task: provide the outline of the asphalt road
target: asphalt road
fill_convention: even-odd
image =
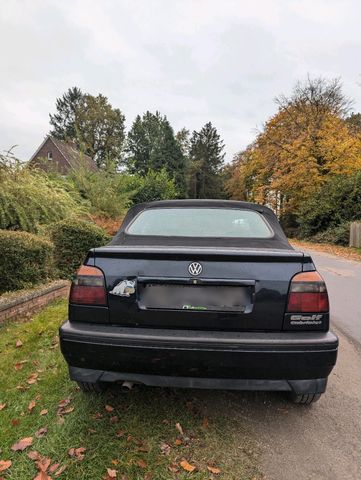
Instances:
[[[348,260],[325,253],[310,251],[318,270],[326,281],[330,297],[332,326],[340,338],[340,350],[337,364],[330,377],[327,391],[317,403],[309,407],[296,406],[286,403],[281,397],[274,394],[262,394],[264,397],[257,397],[256,405],[249,401],[243,402],[239,412],[247,421],[250,429],[254,432],[263,452],[262,463],[267,480],[316,480],[361,480],[361,262]]]
[[[332,323],[337,327],[342,330],[352,339],[361,345],[361,262],[352,260],[348,260],[325,253],[315,252],[310,252],[318,270],[325,279],[329,293],[332,318]]]

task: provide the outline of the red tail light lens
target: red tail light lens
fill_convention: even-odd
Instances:
[[[329,311],[329,304],[327,290],[324,281],[318,272],[308,272],[300,273],[294,276],[291,282],[288,300],[287,313],[325,313]]]
[[[83,265],[79,269],[71,287],[69,302],[73,304],[94,305],[98,305],[102,306],[107,305],[107,300],[104,277],[102,271],[96,267],[85,266]]]

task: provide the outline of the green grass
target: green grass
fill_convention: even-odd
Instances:
[[[104,477],[107,468],[117,469],[117,479],[202,479],[217,478],[241,480],[262,478],[257,466],[258,452],[255,443],[237,415],[232,412],[228,393],[215,391],[183,390],[137,387],[126,393],[115,386],[102,394],[84,394],[68,378],[67,368],[58,347],[57,329],[66,317],[66,301],[59,301],[46,308],[29,322],[10,323],[0,328],[0,403],[6,403],[6,407],[0,411],[0,460],[12,460],[11,469],[1,473],[6,479],[20,480],[33,479],[37,472],[34,462],[28,458],[27,453],[34,449],[54,462],[67,465],[66,471],[56,478],[74,480],[99,480]],[[13,452],[10,447],[20,439],[31,436],[34,440],[32,446],[22,452]],[[198,469],[189,474],[181,469],[176,474],[168,468],[173,464],[179,464],[184,458]],[[69,397],[74,410],[62,418],[57,415],[59,401]],[[68,456],[68,448],[86,447],[85,460],[77,460]],[[184,429],[183,443],[177,446],[174,441],[181,436],[175,426],[178,421]],[[213,476],[207,470],[207,464],[216,465],[221,471],[221,475]],[[39,440],[33,434],[42,427],[48,427],[48,434]],[[32,373],[38,373],[38,381],[30,386],[26,381]],[[160,447],[164,442],[170,445],[170,455],[162,454]],[[36,400],[36,407],[29,414],[28,407],[30,400]],[[23,360],[27,361],[20,370],[16,370],[14,365]],[[115,408],[110,414],[104,409],[107,404]],[[18,338],[24,343],[20,348],[14,347]],[[118,422],[111,424],[110,417],[118,416]],[[40,416],[41,409],[48,409],[48,415]],[[146,463],[145,469],[137,464],[140,459]],[[120,437],[116,435],[120,430],[125,433]]]

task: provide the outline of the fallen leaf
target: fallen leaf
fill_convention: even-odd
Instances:
[[[10,460],[6,461],[4,460],[0,460],[0,472],[2,472],[10,468],[12,464],[12,461]]]
[[[208,428],[209,426],[209,419],[206,417],[204,417],[202,424],[203,428]]]
[[[110,461],[112,462],[111,463],[114,465],[118,465],[119,463],[119,461],[114,459]]]
[[[4,409],[5,409],[7,404],[5,403],[0,403],[0,411]]]
[[[189,472],[193,472],[196,468],[195,466],[190,464],[187,460],[186,461],[185,459],[180,462],[180,466],[186,471]]]
[[[67,465],[64,465],[58,469],[54,474],[54,476],[58,477],[59,476],[64,472],[67,467]]]
[[[171,451],[171,449],[170,445],[166,443],[162,443],[160,446],[160,451],[161,449],[162,454],[167,455],[169,455]]]
[[[113,412],[114,411],[114,407],[113,407],[110,405],[105,405],[105,410],[109,413]]]
[[[94,414],[94,416],[93,414],[91,418],[94,420],[100,419],[104,416],[100,413],[98,412]]]
[[[48,410],[47,409],[43,409],[41,410],[39,415],[43,416],[48,414]]]
[[[141,446],[137,448],[137,450],[138,452],[147,453],[149,452],[149,448],[145,446]]]
[[[53,473],[60,467],[60,463],[56,463],[52,465],[51,465],[49,469],[49,473]]]
[[[177,438],[175,441],[175,445],[179,446],[183,444],[181,443],[183,443],[181,439]]]
[[[35,434],[35,435],[37,438],[41,438],[45,436],[47,434],[48,428],[46,427],[42,427],[44,428],[40,428]]]
[[[87,448],[81,447],[77,448],[71,448],[68,450],[68,454],[70,457],[74,457],[74,456],[79,460],[83,460],[84,458],[84,454]]]
[[[38,373],[33,373],[28,377],[27,382],[30,386],[31,385],[36,383],[38,379]]]
[[[41,456],[38,451],[30,451],[27,455],[31,460],[36,461],[41,459]]]
[[[30,402],[28,406],[28,411],[31,413],[34,408],[35,408],[36,404],[35,400],[34,400],[30,401]]]
[[[173,463],[168,466],[168,469],[173,473],[178,473],[179,471],[178,465],[177,464],[173,462]]]
[[[11,448],[11,450],[16,451],[22,451],[28,447],[32,445],[33,438],[31,437],[27,437],[20,440],[20,441],[14,444]]]
[[[107,468],[107,474],[110,479],[116,478],[117,476],[117,472],[116,470]]]
[[[147,473],[144,477],[144,480],[152,480],[153,476],[151,473]]]
[[[136,462],[139,467],[143,469],[145,469],[147,467],[147,463],[142,459],[138,459],[140,460],[136,460],[138,461]]]
[[[36,462],[36,466],[40,472],[46,472],[49,467],[51,463],[51,459],[46,457],[42,457],[39,461]]]
[[[16,348],[19,348],[23,346],[23,343],[19,338],[16,342]]]
[[[118,422],[118,416],[114,416],[110,417],[110,423],[113,424]]]
[[[183,436],[184,434],[182,427],[180,424],[181,423],[176,423],[176,428],[181,435]]]
[[[48,476],[46,472],[42,471],[39,471],[37,475],[34,479],[35,480],[52,480],[51,477]]]
[[[221,473],[221,470],[219,468],[211,466],[207,466],[208,471],[212,473],[212,474],[216,474],[216,475]]]
[[[58,405],[59,408],[63,408],[68,405],[71,401],[71,399],[69,396],[68,398],[61,400]]]
[[[123,437],[125,435],[125,431],[123,430],[119,430],[116,432],[116,436],[119,438]]]
[[[20,420],[18,419],[12,419],[11,422],[12,426],[17,426],[20,422]]]
[[[62,410],[61,414],[64,415],[64,414],[68,414],[74,411],[75,407],[69,407],[67,408]]]

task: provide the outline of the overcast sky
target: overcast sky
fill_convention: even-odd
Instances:
[[[107,95],[112,104],[124,112],[128,129],[137,114],[149,110],[166,114],[175,130],[186,127],[192,131],[210,120],[216,126],[225,142],[228,161],[254,138],[256,129],[275,111],[274,97],[282,93],[290,93],[296,80],[308,76],[341,77],[345,93],[355,100],[354,109],[361,111],[361,1],[284,0],[264,1],[248,0],[148,0],[80,1],[76,0],[30,1],[0,0],[0,151],[17,144],[15,152],[22,160],[28,159],[41,142],[49,129],[49,113],[54,111],[55,99],[71,86],[77,86],[87,93]]]

